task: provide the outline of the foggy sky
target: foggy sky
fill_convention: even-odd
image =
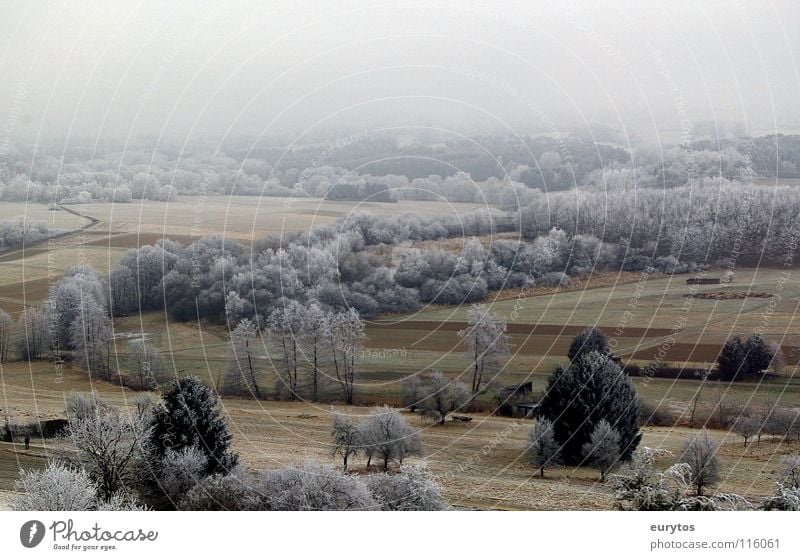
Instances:
[[[800,130],[800,64],[792,52],[800,52],[800,3],[792,0],[751,1],[507,2],[386,1],[320,2],[275,1],[213,2],[76,2],[0,1],[0,131],[4,138],[29,140],[78,137],[126,139],[148,134],[182,140],[303,133],[346,127],[353,130],[428,126],[459,132],[562,132],[582,124],[605,124],[649,138],[679,134],[686,127],[701,120],[741,121],[751,134]]]

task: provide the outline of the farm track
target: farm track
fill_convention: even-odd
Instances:
[[[22,259],[46,252],[52,248],[54,242],[58,242],[60,246],[71,246],[62,243],[76,237],[89,233],[100,235],[104,232],[94,232],[93,230],[102,223],[97,218],[87,215],[82,214],[66,206],[58,205],[60,209],[90,222],[77,229],[64,232],[54,235],[31,244],[27,246],[0,254],[0,262],[10,262]]]

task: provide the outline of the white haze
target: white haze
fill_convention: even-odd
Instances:
[[[5,0],[0,6],[0,121],[5,139],[128,138],[150,135],[181,140],[216,139],[243,135],[256,137],[330,130],[427,126],[461,132],[561,132],[579,126],[603,124],[645,138],[679,137],[682,130],[696,121],[737,122],[750,134],[800,130],[800,72],[793,52],[800,52],[800,4],[792,0],[751,1],[501,2],[386,1],[322,2],[275,1],[213,2],[18,2]]]

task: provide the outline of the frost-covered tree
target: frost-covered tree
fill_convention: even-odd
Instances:
[[[467,387],[459,381],[452,381],[444,376],[441,372],[435,371],[428,375],[421,391],[425,396],[420,405],[421,410],[434,414],[442,426],[445,422],[449,413],[459,410],[470,402],[472,395]]]
[[[70,327],[71,342],[75,352],[77,362],[90,377],[105,380],[110,379],[112,373],[114,342],[111,322],[103,308],[94,299],[85,299],[80,302],[78,313]]]
[[[323,364],[326,358],[325,347],[325,341],[327,326],[327,315],[318,302],[312,299],[305,307],[301,316],[302,324],[302,337],[304,361],[308,364],[311,388],[310,393],[310,399],[314,402],[319,400],[323,379]]]
[[[165,501],[172,508],[176,508],[185,495],[202,479],[207,469],[208,461],[205,454],[194,445],[177,451],[169,449],[155,466],[156,484],[162,494]]]
[[[84,511],[94,509],[96,502],[96,486],[84,469],[70,466],[62,462],[55,461],[48,464],[44,470],[22,470],[18,479],[15,483],[15,491],[20,494],[11,502],[11,508],[18,511]]]
[[[145,424],[142,417],[121,412],[112,407],[108,407],[82,418],[71,418],[67,430],[68,438],[76,453],[77,459],[87,470],[90,477],[97,485],[99,494],[103,499],[108,500],[132,483],[136,475],[135,469],[136,459],[149,437],[150,429]]]
[[[90,393],[72,392],[65,398],[65,412],[69,420],[84,420],[92,418],[111,407],[94,391]]]
[[[704,430],[702,433],[688,439],[684,446],[684,450],[681,456],[680,461],[689,465],[691,472],[691,480],[698,496],[703,496],[705,489],[718,483],[720,479],[719,461],[716,455],[720,444],[712,440],[708,432]]]
[[[136,311],[139,303],[138,301],[137,286],[135,274],[128,266],[116,265],[110,272],[107,279],[108,283],[109,301],[108,307],[113,317],[120,316]]]
[[[264,368],[264,360],[262,356],[263,349],[256,325],[249,319],[242,319],[231,333],[231,348],[229,353],[227,367],[223,381],[223,391],[231,393],[241,392],[242,388],[248,392],[253,394],[259,399],[263,398],[259,385],[259,378]]]
[[[326,334],[331,355],[333,374],[340,388],[342,397],[347,404],[353,404],[359,361],[365,333],[365,325],[358,312],[350,307],[347,311],[330,313],[326,322]]]
[[[33,361],[41,359],[47,349],[50,339],[48,326],[43,311],[40,309],[32,307],[26,307],[18,318],[16,328],[16,347],[17,353],[21,360],[28,361]]]
[[[600,481],[605,482],[607,473],[617,465],[620,459],[620,447],[619,443],[620,439],[619,435],[607,420],[602,419],[595,427],[588,442],[584,444],[583,453],[588,463],[599,470],[601,475]]]
[[[552,423],[548,418],[539,418],[528,434],[528,447],[526,453],[528,459],[532,465],[539,468],[540,476],[544,479],[546,467],[554,466],[560,464],[560,446],[555,439]]]
[[[58,351],[73,348],[71,337],[72,333],[71,329],[74,322],[80,315],[82,311],[88,308],[90,303],[95,305],[105,312],[105,299],[102,281],[99,274],[94,270],[88,267],[79,267],[68,270],[64,277],[57,282],[49,291],[47,303],[48,320],[51,330],[51,343]]]
[[[257,476],[256,489],[261,498],[259,509],[278,511],[321,511],[374,510],[378,507],[361,477],[348,476],[328,465],[317,465],[308,463],[301,468],[287,468],[264,471]]]
[[[440,511],[449,509],[448,504],[441,495],[441,491],[437,483],[422,466],[402,466],[399,473],[392,474],[386,473],[376,473],[365,477],[366,484],[373,498],[381,510],[388,511]]]
[[[276,349],[278,380],[278,393],[294,400],[299,397],[300,372],[302,365],[302,352],[301,343],[305,328],[304,317],[305,307],[295,300],[288,300],[273,311],[268,318],[267,324],[272,340],[272,346]]]
[[[474,396],[481,392],[485,378],[495,368],[503,369],[503,362],[509,353],[509,338],[506,333],[507,327],[505,321],[499,316],[493,313],[484,305],[473,305],[467,314],[468,323],[467,327],[459,332],[459,336],[468,349],[468,354],[471,361],[472,379],[471,391]]]
[[[359,426],[362,447],[370,460],[374,456],[381,460],[384,471],[388,470],[389,462],[394,460],[401,464],[409,456],[423,454],[423,448],[420,436],[405,420],[398,411],[385,406],[373,408],[370,414]]]
[[[250,473],[239,465],[226,474],[217,474],[204,477],[188,491],[178,505],[178,509],[186,511],[246,511],[259,509],[259,496],[254,487],[254,481]]]
[[[655,461],[670,454],[664,450],[645,447],[636,451],[629,463],[623,465],[619,473],[611,476],[611,481],[614,492],[615,505],[618,509],[638,511],[667,511],[687,509],[683,505],[687,489],[691,482],[691,471],[689,466],[684,463],[677,464],[664,471],[656,468]]]
[[[334,412],[331,430],[331,434],[333,441],[333,454],[341,457],[343,462],[343,472],[347,472],[349,459],[356,456],[360,452],[362,445],[361,433],[357,425],[350,417],[338,412]]]
[[[769,497],[760,505],[760,509],[771,511],[800,511],[800,455],[795,454],[784,457],[782,460],[783,467],[775,483],[775,489],[773,495]]]

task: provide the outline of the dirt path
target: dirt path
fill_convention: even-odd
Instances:
[[[56,234],[23,247],[0,253],[0,262],[10,262],[46,252],[47,252],[55,240],[60,244],[73,238],[93,231],[101,222],[97,218],[87,215],[82,214],[70,208],[58,204],[58,209],[77,216],[90,222],[77,229]]]

